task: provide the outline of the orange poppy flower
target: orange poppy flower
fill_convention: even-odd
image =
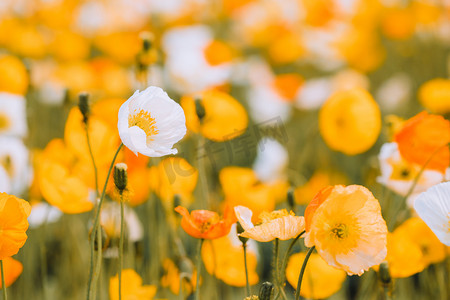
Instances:
[[[305,214],[306,231],[305,238],[305,246],[310,247],[315,246],[319,254],[329,265],[344,270],[350,275],[356,274],[360,275],[371,267],[382,262],[386,256],[387,250],[387,226],[381,214],[381,208],[379,203],[368,189],[362,186],[354,185],[346,186],[338,185],[323,188],[316,196],[307,207]]]
[[[1,227],[0,236],[0,260],[15,255],[24,244],[27,239],[26,231],[29,225],[27,219],[31,212],[31,207],[27,201],[20,199],[15,196],[4,193],[0,193],[0,229]]]
[[[437,150],[450,142],[450,122],[439,115],[431,115],[424,111],[405,122],[402,129],[395,135],[395,140],[398,144],[400,153],[406,161],[418,164],[422,166],[431,158],[426,167],[428,169],[436,170],[444,173],[449,164],[450,158],[450,152],[447,146],[435,153]]]
[[[178,206],[174,209],[183,216],[181,223],[182,228],[190,235],[196,238],[205,239],[214,239],[219,238],[228,234],[232,224],[236,221],[232,210],[229,206],[225,210],[224,217],[222,220],[216,212],[205,210],[193,210],[190,214],[186,208],[181,206]]]
[[[4,272],[5,278],[5,283],[6,287],[8,287],[13,284],[23,271],[23,266],[21,262],[12,258],[13,257],[7,257],[3,259]],[[2,288],[2,284],[0,280],[0,288]]]

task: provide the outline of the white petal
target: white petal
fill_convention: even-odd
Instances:
[[[417,213],[437,236],[441,242],[450,247],[450,182],[446,182],[435,185],[425,192],[419,195],[414,204],[414,207]]]
[[[253,213],[252,212],[250,209],[244,206],[235,206],[234,208],[236,217],[244,230],[246,231],[254,227],[253,222],[252,224],[251,218]]]

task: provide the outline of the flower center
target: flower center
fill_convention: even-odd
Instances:
[[[286,217],[290,215],[296,215],[291,211],[289,212],[285,209],[281,209],[283,210],[276,210],[272,212],[269,213],[264,211],[258,216],[260,221],[259,223],[261,224],[266,223],[278,218]]]
[[[10,121],[8,117],[6,115],[2,114],[0,114],[0,131],[3,130],[7,129],[10,125]]]
[[[337,223],[331,230],[331,235],[335,238],[339,239],[343,239],[347,237],[349,235],[349,231],[347,225],[341,223]]]
[[[11,156],[7,155],[6,156],[0,157],[0,165],[2,165],[8,174],[8,175],[13,176],[14,174],[14,170],[12,162]]]
[[[151,117],[150,113],[146,111],[141,109],[140,111],[136,112],[136,111],[130,115],[128,119],[128,123],[129,127],[137,126],[145,132],[147,137],[158,134],[158,132],[155,119]]]

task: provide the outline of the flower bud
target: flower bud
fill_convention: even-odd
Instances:
[[[195,105],[196,113],[198,117],[200,122],[203,120],[206,114],[205,108],[200,98],[196,98],[195,101]]]
[[[121,195],[125,189],[126,189],[128,181],[127,174],[127,165],[124,163],[117,163],[114,167],[114,172],[113,176],[115,185],[118,190]]]
[[[245,231],[239,222],[235,223],[237,224],[236,229],[238,236],[239,240],[243,243],[244,246],[247,243],[248,239],[248,238],[240,236],[240,234],[244,232]]]
[[[89,95],[87,92],[83,92],[79,94],[79,101],[78,106],[82,114],[84,123],[87,124],[89,118],[90,112],[89,99]]]
[[[271,282],[265,281],[260,288],[259,295],[259,299],[262,300],[269,300],[271,299],[271,295],[274,288],[274,286]]]
[[[379,273],[379,278],[380,282],[384,285],[389,285],[391,282],[391,276],[389,271],[389,267],[387,262],[382,262],[379,266],[379,270],[378,275]]]

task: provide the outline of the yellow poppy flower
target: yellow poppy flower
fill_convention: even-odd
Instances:
[[[413,241],[407,233],[403,231],[395,231],[392,233],[388,233],[387,240],[387,253],[386,260],[389,266],[389,271],[392,278],[403,278],[411,276],[422,271],[426,267],[422,252],[419,245]],[[378,265],[373,268],[378,271]]]
[[[361,275],[371,267],[382,262],[387,255],[386,242],[387,229],[386,224],[381,214],[381,208],[378,201],[369,190],[362,186],[355,185],[345,186],[338,185],[324,188],[318,193],[305,210],[305,225],[306,229],[305,240],[305,246],[310,247],[315,246],[322,258],[331,266],[342,269],[350,275],[356,274]]]
[[[250,238],[262,242],[266,242],[274,240],[276,238],[282,240],[286,240],[297,237],[305,228],[305,222],[304,217],[296,216],[293,212],[289,212],[285,209],[281,210],[276,210],[270,213],[264,212],[258,216],[260,220],[259,224],[255,226],[251,220],[253,212],[245,206],[237,206],[234,208],[237,219],[245,231],[239,236]]]
[[[158,166],[153,169],[154,176],[150,177],[150,184],[153,186],[156,193],[165,203],[170,203],[170,207],[172,207],[174,195],[179,195],[183,205],[188,206],[192,201],[192,194],[196,186],[198,178],[198,171],[184,159],[179,157],[168,157],[161,161]]]
[[[330,266],[316,253],[312,253],[308,261],[303,278],[302,287],[300,294],[302,297],[314,299],[323,299],[329,297],[341,289],[343,283],[347,276],[345,272]],[[286,278],[291,285],[296,289],[301,268],[306,255],[307,254],[303,252],[292,255],[289,259],[286,270]]]
[[[446,256],[446,250],[444,246],[429,227],[426,224],[423,220],[418,217],[410,218],[401,224],[394,232],[402,232],[405,236],[409,236],[413,242],[417,244],[420,248],[423,254],[422,258],[426,267],[430,264],[436,263],[440,262],[444,260]]]
[[[254,214],[253,221],[258,222],[258,215],[264,211],[274,211],[276,202],[279,188],[276,186],[261,183],[258,179],[255,172],[251,168],[231,167],[226,167],[221,170],[219,174],[219,179],[225,195],[225,203],[232,207],[239,205],[247,206]],[[287,195],[285,192],[283,196]]]
[[[182,275],[183,277],[183,295],[189,295],[195,290],[197,273],[189,259],[182,260],[180,263],[190,270],[185,270],[181,271],[177,266],[174,261],[167,258],[163,262],[162,266],[164,270],[164,274],[161,279],[161,287],[168,287],[174,294],[178,295],[180,291],[180,281]]]
[[[381,118],[380,111],[377,104],[368,92],[359,88],[356,88],[344,91],[340,91],[331,96],[324,104],[321,109],[319,115],[319,126],[320,132],[325,142],[331,149],[342,152],[348,155],[353,155],[363,153],[373,146],[377,139],[381,129]]]
[[[0,56],[0,91],[5,92],[16,94],[25,95],[28,88],[29,79],[28,78],[28,73],[23,63],[17,58],[9,55]]]
[[[421,104],[427,109],[434,113],[443,114],[450,112],[450,79],[439,78],[435,78],[424,83],[420,88],[418,93],[418,97]]]
[[[314,173],[311,177],[305,184],[301,186],[296,188],[294,192],[295,198],[296,203],[302,205],[307,205],[314,197],[318,191],[325,187],[330,185],[341,184],[345,184],[348,182],[348,178],[343,174],[335,172],[328,172],[319,170]]]
[[[103,35],[99,36],[95,38],[94,43],[99,49],[107,55],[112,58],[116,61],[123,64],[129,64],[133,63],[137,55],[142,47],[142,42],[140,38],[138,32],[122,32],[118,31]],[[123,45],[128,45],[124,48]]]
[[[27,219],[31,212],[31,207],[28,202],[15,196],[4,193],[0,193],[0,228],[2,229],[0,233],[0,260],[16,254],[25,243],[27,239],[27,235],[26,232],[29,225]]]
[[[381,21],[381,28],[383,32],[388,38],[392,39],[401,40],[405,40],[409,38],[414,34],[416,25],[415,22],[415,17],[411,9],[412,8],[391,8],[385,12]]]
[[[23,270],[23,266],[21,262],[12,258],[13,257],[4,257],[6,258],[2,259],[4,271],[5,279],[5,283],[6,287],[8,287],[12,285],[17,279],[19,277]],[[0,281],[0,288],[2,288],[2,284]]]
[[[248,124],[248,116],[243,106],[235,99],[226,93],[216,90],[207,90],[195,96],[186,96],[181,98],[181,105],[185,111],[187,128],[195,133],[199,132],[208,139],[219,142],[229,140],[243,134]],[[196,111],[196,105],[195,101],[199,101],[199,103],[204,109],[204,117],[200,121]]]
[[[246,285],[244,262],[244,257],[242,243],[237,238],[234,244],[228,235],[221,238],[209,241],[203,245],[201,254],[206,270],[217,278],[225,282],[226,284],[231,286],[242,287]],[[256,272],[257,258],[255,253],[251,251],[247,251],[247,264],[249,275],[249,285],[258,284],[259,278]],[[236,235],[235,230],[231,229],[231,234]]]
[[[121,294],[121,299],[132,300],[151,300],[155,295],[157,290],[156,286],[152,285],[142,285],[142,278],[132,269],[123,269],[121,275],[122,275]],[[109,286],[109,290],[110,300],[118,300],[119,298],[118,287],[119,283],[118,274],[110,279]]]
[[[60,30],[55,33],[54,39],[49,47],[49,52],[53,54],[56,58],[64,61],[77,60],[82,60],[88,57],[90,53],[90,45],[88,40],[82,36],[77,34],[72,31],[66,30]]]

